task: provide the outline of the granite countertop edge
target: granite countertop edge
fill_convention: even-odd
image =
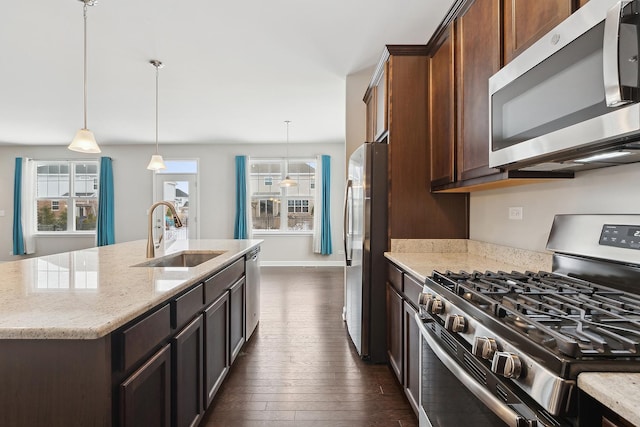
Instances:
[[[640,426],[640,383],[640,373],[629,373],[588,372],[579,374],[578,379],[578,387],[586,393],[623,418],[635,425]]]
[[[157,250],[156,258],[187,250],[222,251],[222,254],[197,266],[188,268],[140,267],[134,266],[149,260],[145,257],[146,240],[121,243],[113,245],[8,262],[0,264],[0,276],[5,278],[0,285],[0,306],[4,307],[0,315],[0,339],[22,340],[29,339],[97,339],[102,338],[141,315],[167,302],[173,297],[221,270],[260,245],[262,240],[203,239],[172,242]]]

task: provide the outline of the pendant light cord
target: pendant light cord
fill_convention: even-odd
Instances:
[[[157,155],[159,150],[158,149],[158,120],[159,114],[158,116],[159,104],[158,100],[159,86],[159,65],[160,64],[156,63],[154,65],[156,69],[156,100],[155,98],[156,106],[155,104],[156,110],[156,115],[155,120],[156,124],[155,129],[156,155]]]
[[[84,87],[83,92],[84,100],[83,104],[84,116],[84,129],[88,129],[87,124],[87,15],[88,1],[85,0],[83,9],[84,23],[84,67],[83,71]]]
[[[291,121],[289,120],[287,120],[285,121],[286,125],[286,150],[287,162],[289,158],[289,125]]]

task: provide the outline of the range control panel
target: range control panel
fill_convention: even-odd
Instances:
[[[634,225],[624,225],[604,224],[602,230],[599,242],[601,245],[640,250],[640,226]]]

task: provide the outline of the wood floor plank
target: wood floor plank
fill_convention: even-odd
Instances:
[[[343,268],[266,267],[262,269],[261,292],[261,313],[260,322],[254,334],[241,352],[201,423],[201,427],[251,427],[255,426],[336,427],[417,427],[417,420],[390,368],[383,364],[374,365],[360,360],[349,338],[342,316],[343,294]]]

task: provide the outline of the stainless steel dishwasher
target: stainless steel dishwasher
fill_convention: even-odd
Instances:
[[[259,260],[260,246],[245,255],[246,294],[246,339],[248,340],[253,333],[258,323],[260,315],[260,269]]]

